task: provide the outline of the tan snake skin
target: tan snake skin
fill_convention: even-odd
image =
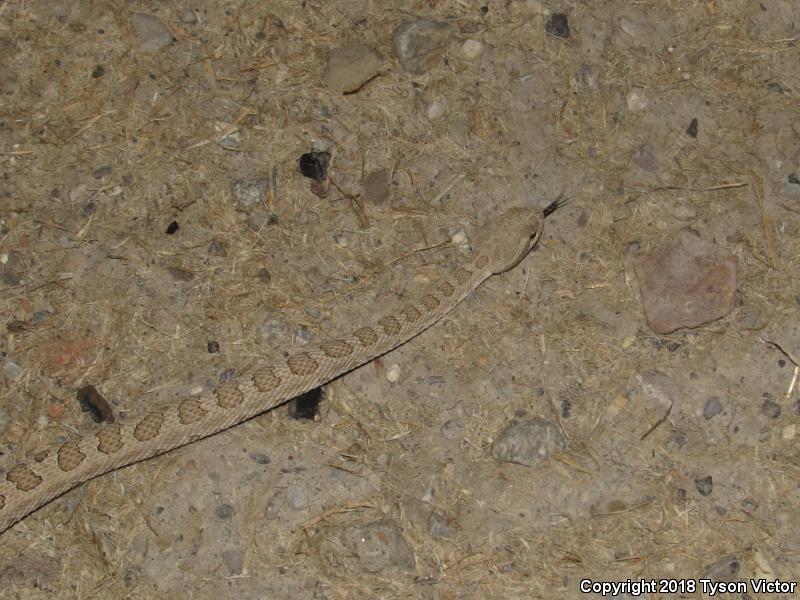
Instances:
[[[476,237],[474,260],[432,286],[399,309],[341,338],[328,340],[306,348],[277,363],[260,365],[251,374],[226,382],[212,391],[177,401],[170,408],[154,410],[137,419],[108,425],[77,440],[67,442],[45,455],[36,452],[37,459],[20,464],[0,476],[0,533],[52,499],[88,480],[113,470],[165,452],[219,432],[319,386],[397,347],[438,321],[492,274],[503,272],[516,266],[533,247],[541,234],[545,217],[559,205],[557,201],[542,213],[528,209],[512,209],[482,229]]]

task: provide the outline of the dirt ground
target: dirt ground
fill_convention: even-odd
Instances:
[[[367,0],[244,2],[0,1],[0,325],[0,448],[2,469],[40,450],[100,427],[76,401],[76,390],[91,383],[109,401],[117,418],[141,416],[150,406],[183,397],[313,341],[346,333],[465,260],[479,225],[510,206],[544,207],[563,190],[572,202],[549,218],[539,247],[513,271],[493,277],[437,325],[398,349],[330,383],[317,420],[293,420],[282,407],[208,439],[96,479],[58,498],[0,536],[0,598],[580,598],[580,580],[800,579],[800,402],[797,390],[800,228],[800,7],[795,0],[399,2],[390,7]],[[633,262],[688,227],[736,256],[737,290],[734,310],[707,325],[659,336],[646,323]],[[512,423],[539,418],[557,425],[567,448],[537,467],[496,461],[491,444]],[[449,23],[451,32],[434,63],[417,75],[399,64],[391,38],[398,25],[420,19]],[[331,51],[360,43],[379,55],[379,72],[350,94],[322,80]],[[327,195],[298,172],[298,158],[315,148],[331,152]],[[135,28],[135,12],[158,17],[171,34],[160,49]],[[568,15],[569,35],[546,28],[554,12]],[[687,589],[645,598],[701,597]]]

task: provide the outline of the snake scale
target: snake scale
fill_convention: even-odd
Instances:
[[[475,251],[470,262],[412,298],[397,310],[340,338],[327,340],[303,349],[276,363],[257,366],[252,373],[233,379],[199,395],[178,400],[168,408],[152,410],[141,417],[107,425],[76,440],[68,441],[51,451],[33,454],[36,458],[17,465],[0,476],[0,533],[43,505],[67,491],[97,476],[185,445],[224,430],[319,386],[399,346],[437,322],[491,275],[504,272],[516,266],[534,246],[542,233],[545,218],[563,203],[560,196],[542,212],[521,208],[512,209],[481,229],[475,237]]]

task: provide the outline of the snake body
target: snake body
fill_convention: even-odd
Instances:
[[[160,454],[224,430],[319,386],[397,347],[437,322],[491,275],[513,268],[532,249],[542,232],[545,217],[559,204],[557,200],[544,213],[520,208],[510,210],[482,229],[476,237],[476,250],[470,262],[415,296],[402,307],[343,337],[324,341],[306,348],[277,363],[258,366],[253,372],[222,384],[213,390],[177,401],[168,408],[153,410],[138,418],[107,425],[76,440],[69,441],[46,453],[35,453],[36,459],[19,464],[0,476],[0,533],[49,501],[86,481],[113,470]]]

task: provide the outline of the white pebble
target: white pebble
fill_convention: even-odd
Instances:
[[[645,110],[648,102],[642,90],[638,88],[633,88],[627,93],[626,102],[628,109],[634,112],[641,112]]]
[[[463,246],[467,245],[467,236],[463,228],[460,228],[454,232],[451,236],[451,244],[458,246]]]
[[[477,40],[469,39],[463,43],[461,49],[462,55],[469,60],[473,60],[477,58],[482,52],[483,48],[483,44]]]
[[[789,424],[783,428],[782,433],[782,438],[786,441],[790,441],[794,440],[797,435],[797,424]]]
[[[333,238],[335,243],[338,247],[345,248],[350,245],[350,237],[346,233],[340,232],[335,234],[334,234]]]
[[[387,370],[385,376],[386,380],[392,383],[398,382],[401,378],[402,372],[398,364],[392,364]]]
[[[426,115],[428,119],[432,121],[440,119],[444,115],[446,111],[447,105],[443,102],[436,101],[429,103],[426,109]]]

